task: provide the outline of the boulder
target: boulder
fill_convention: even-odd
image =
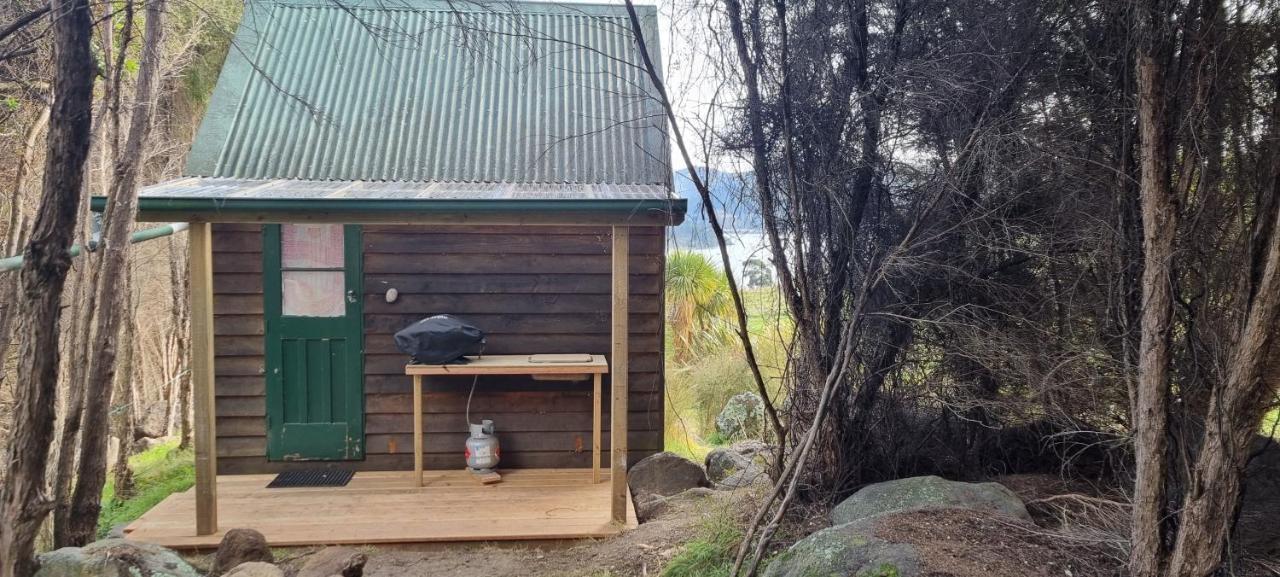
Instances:
[[[151,577],[200,577],[196,571],[174,552],[156,545],[119,539],[107,539],[92,543],[82,548],[69,547],[56,550],[39,556],[38,560],[40,567],[34,577],[115,577],[136,575]]]
[[[1031,523],[1031,519],[1022,500],[1006,487],[997,483],[970,483],[949,481],[936,476],[922,476],[877,483],[863,488],[836,506],[832,512],[833,524],[838,525],[863,519],[884,513],[928,509],[961,508],[997,513]]]
[[[637,503],[649,500],[654,497],[665,497],[674,495],[696,487],[709,487],[710,484],[702,467],[695,463],[669,452],[663,452],[644,458],[628,470],[628,480],[633,500]]]
[[[760,441],[749,440],[739,442],[727,447],[716,448],[709,453],[705,461],[706,473],[708,477],[719,489],[735,489],[758,484],[768,484],[770,480],[767,471],[772,449],[766,444]]]
[[[269,562],[254,562],[241,563],[222,575],[224,577],[284,577],[284,571]]]
[[[770,577],[847,576],[852,577],[915,577],[921,575],[923,564],[919,550],[910,544],[891,543],[875,537],[875,523],[879,520],[873,518],[822,529],[797,542],[770,562],[763,576]]]
[[[117,523],[110,527],[105,537],[115,539],[121,539],[125,538],[125,530],[130,523]]]
[[[735,395],[728,400],[715,420],[716,431],[723,439],[732,440],[757,437],[761,437],[764,432],[765,415],[763,402],[757,393],[750,392],[743,392]]]
[[[296,577],[362,577],[364,567],[368,560],[367,555],[349,547],[326,547],[309,556],[306,561],[298,572]]]
[[[141,453],[172,441],[172,437],[162,437],[158,438],[148,437],[143,437],[134,441],[132,448],[133,453],[136,454]]]
[[[710,488],[696,487],[675,495],[666,497],[653,495],[649,495],[643,500],[634,502],[638,522],[644,523],[660,516],[680,502],[696,500],[710,496],[715,493]]]
[[[216,552],[211,572],[214,576],[222,574],[232,568],[248,562],[257,562],[274,563],[274,556],[264,536],[257,530],[245,528],[236,528],[226,532],[221,541]]]
[[[165,437],[168,433],[168,403],[162,399],[145,404],[138,412],[134,430],[134,440],[145,438],[156,438]]]

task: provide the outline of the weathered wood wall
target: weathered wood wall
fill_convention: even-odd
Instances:
[[[391,335],[404,326],[430,314],[453,313],[489,332],[489,354],[580,352],[609,354],[609,232],[607,228],[365,226],[364,237],[366,460],[351,465],[361,469],[408,470],[412,468],[411,380],[403,375],[404,356],[395,350]],[[294,465],[265,460],[266,441],[261,268],[261,226],[219,225],[214,227],[216,371],[219,472],[228,473],[277,471]],[[481,377],[472,406],[472,419],[493,418],[499,427],[504,467],[584,467],[590,465],[591,382],[536,381],[526,378]],[[661,227],[634,229],[631,240],[630,393],[630,458],[632,462],[662,449],[663,367],[662,279],[665,242]],[[461,468],[465,426],[464,407],[471,378],[430,380],[426,394],[427,468]],[[396,303],[386,303],[385,294],[390,287],[400,291]],[[608,431],[608,378],[602,401]]]

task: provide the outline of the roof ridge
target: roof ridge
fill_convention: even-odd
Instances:
[[[344,0],[340,2],[333,0],[248,0],[248,4],[271,5],[290,7],[303,7],[374,10],[378,11],[455,12],[496,14],[505,13],[517,14],[540,13],[575,15],[579,13],[601,11],[617,14],[583,14],[591,16],[627,16],[625,4],[604,2],[564,2],[533,0]],[[641,15],[658,10],[656,4],[634,4]]]

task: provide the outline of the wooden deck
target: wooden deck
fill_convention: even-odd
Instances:
[[[331,544],[416,543],[454,541],[544,540],[609,537],[624,530],[611,522],[611,485],[606,477],[599,483],[592,484],[590,469],[531,469],[503,471],[502,483],[483,486],[464,471],[427,471],[423,487],[415,487],[410,472],[359,472],[346,487],[265,489],[274,475],[238,475],[217,477],[219,534],[195,536],[195,490],[172,495],[125,529],[127,538],[175,548],[195,549],[216,547],[225,530],[246,527],[261,531],[272,546],[297,546]],[[630,498],[627,503],[627,529],[637,525]]]

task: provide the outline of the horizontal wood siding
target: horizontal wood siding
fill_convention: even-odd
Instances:
[[[421,318],[442,312],[457,315],[489,332],[489,354],[582,353],[608,354],[610,349],[609,289],[611,285],[608,228],[365,226],[364,233],[366,460],[348,465],[365,470],[407,470],[412,468],[411,379],[403,375],[404,356],[395,350],[392,333]],[[226,473],[271,472],[298,465],[266,462],[260,226],[216,225],[214,229],[216,358],[219,472]],[[521,377],[481,377],[472,406],[472,420],[494,419],[502,442],[504,467],[585,467],[590,465],[591,382],[538,381]],[[634,229],[631,242],[630,389],[630,458],[632,462],[662,449],[663,372],[662,280],[665,248],[662,228]],[[471,378],[428,378],[425,402],[427,468],[454,468],[462,466],[461,449],[466,436],[464,409]],[[603,396],[606,450],[608,446],[608,378]],[[400,294],[394,303],[385,302],[386,291],[394,287]]]

